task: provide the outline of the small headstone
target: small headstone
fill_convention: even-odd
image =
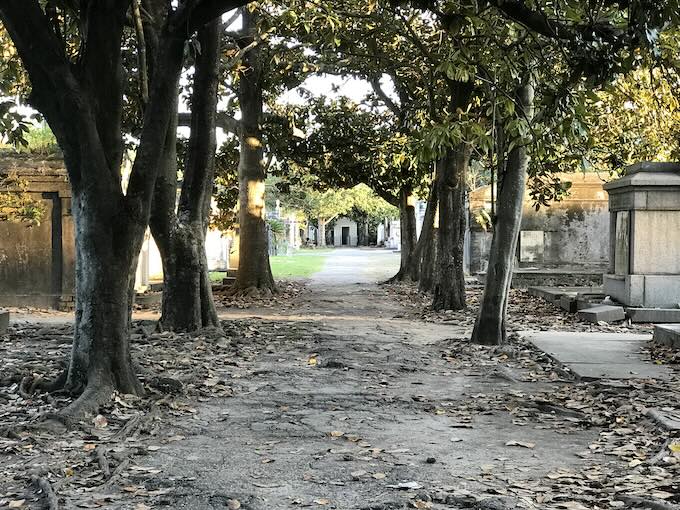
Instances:
[[[0,310],[0,334],[3,334],[7,332],[9,324],[9,318],[10,314],[9,311],[4,310]]]
[[[230,286],[233,285],[236,280],[236,277],[226,277],[222,279],[222,284],[226,286]]]
[[[614,322],[624,320],[626,317],[624,308],[620,306],[604,305],[599,305],[594,307],[581,310],[578,313],[578,317],[583,320],[594,323],[603,322]]]

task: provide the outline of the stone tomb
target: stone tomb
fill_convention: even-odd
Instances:
[[[7,332],[9,325],[9,321],[10,315],[9,311],[4,310],[0,309],[0,335],[1,335]]]
[[[609,194],[610,226],[610,260],[608,273],[604,275],[604,293],[626,306],[661,308],[677,308],[680,301],[680,164],[670,163],[639,163],[628,168],[624,177],[606,184],[604,188]]]

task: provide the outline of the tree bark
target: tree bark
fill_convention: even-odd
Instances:
[[[529,157],[526,144],[513,148],[508,158],[507,168],[499,184],[497,216],[490,250],[489,263],[481,306],[472,335],[472,342],[487,345],[500,345],[506,341],[506,324],[507,306],[512,277],[518,238],[521,226],[526,179]],[[519,105],[523,108],[524,117],[529,118],[533,115],[533,87],[528,84],[519,89],[517,96]]]
[[[397,274],[389,280],[390,282],[401,281],[412,279],[412,274],[411,270],[413,266],[412,261],[413,255],[416,247],[417,237],[416,222],[414,200],[411,189],[407,187],[402,187],[399,192],[400,232],[400,268]]]
[[[64,411],[68,417],[91,413],[116,390],[125,393],[139,394],[143,391],[132,367],[129,330],[131,303],[133,296],[134,272],[141,243],[144,229],[138,227],[131,244],[126,232],[129,219],[117,204],[92,195],[83,190],[75,189],[73,197],[73,210],[76,233],[76,306],[74,336],[71,359],[64,389],[80,397]],[[92,205],[96,201],[100,201],[99,205]]]
[[[317,236],[318,234],[317,245],[320,247],[325,247],[326,245],[326,222],[324,219],[320,218],[319,217],[318,222],[319,226]]]
[[[433,309],[438,310],[460,310],[466,307],[464,270],[463,263],[466,209],[465,205],[466,189],[466,178],[471,152],[469,145],[463,142],[454,148],[447,150],[442,163],[442,173],[438,181],[439,215],[439,231],[437,253],[437,266],[435,270],[433,293]]]
[[[436,253],[436,231],[435,224],[437,212],[438,200],[438,190],[437,177],[439,174],[440,161],[436,162],[435,177],[431,185],[430,191],[426,208],[421,234],[416,247],[416,252],[413,263],[417,266],[412,271],[416,271],[420,292],[430,292],[433,287],[433,281],[435,257]]]
[[[263,159],[263,143],[261,129],[261,124],[263,113],[263,102],[262,87],[263,73],[260,50],[257,45],[245,52],[239,76],[238,94],[241,112],[239,176],[239,271],[232,290],[236,293],[275,292],[276,289],[269,261],[267,232],[265,218],[265,189],[266,169]],[[243,8],[243,31],[247,35],[238,42],[242,48],[254,43],[257,28],[256,13]]]
[[[176,134],[177,123],[176,118],[170,124],[165,142],[163,167],[156,183],[150,226],[162,257],[164,280],[162,311],[158,329],[173,331],[193,331],[206,327],[220,327],[212,294],[205,248],[205,238],[209,220],[216,144],[215,133],[219,56],[220,23],[218,19],[203,27],[197,35],[202,50],[196,57],[192,101],[191,132],[179,204],[175,213],[175,207],[177,185]]]

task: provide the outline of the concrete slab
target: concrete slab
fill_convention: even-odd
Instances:
[[[0,334],[2,334],[6,333],[9,325],[9,315],[10,317],[9,311],[1,310],[0,311]]]
[[[549,302],[559,305],[562,296],[569,293],[573,294],[577,293],[580,288],[576,287],[560,287],[538,286],[533,286],[528,288],[529,294],[544,299]]]
[[[680,349],[680,324],[667,324],[663,325],[655,325],[653,338],[656,343]]]
[[[578,318],[586,321],[596,323],[601,321],[608,322],[613,322],[623,320],[626,318],[624,308],[620,306],[604,305],[600,305],[590,308],[583,309],[578,312]]]
[[[639,308],[629,307],[625,309],[632,322],[637,323],[680,323],[680,308]]]
[[[623,333],[551,332],[525,332],[521,335],[530,341],[537,347],[571,370],[580,379],[622,379],[645,378],[666,379],[672,377],[669,367],[654,364],[642,359],[641,349],[651,339],[651,335],[644,335]]]

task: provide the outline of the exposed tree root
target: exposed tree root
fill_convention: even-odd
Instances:
[[[64,389],[67,381],[68,375],[68,362],[60,374],[53,380],[37,379],[34,383],[32,387],[33,391],[41,390],[49,393],[53,393]]]
[[[112,386],[106,385],[95,387],[93,385],[88,385],[84,392],[73,402],[58,414],[58,419],[64,423],[68,428],[72,428],[79,421],[86,417],[93,415],[97,413],[101,405],[109,401],[114,390]]]
[[[57,497],[51,485],[47,479],[43,477],[35,476],[35,475],[31,477],[32,483],[37,489],[41,491],[45,499],[46,507],[47,510],[59,510],[59,502]]]
[[[658,451],[656,455],[647,461],[647,465],[653,466],[661,462],[664,457],[668,456],[668,450],[673,441],[670,437],[664,443],[661,449]]]
[[[635,508],[637,507],[652,510],[680,510],[680,505],[678,505],[660,500],[635,496],[621,495],[617,495],[616,499],[627,504],[625,508]]]
[[[268,286],[268,285],[260,287],[254,286],[245,287],[245,288],[234,285],[226,292],[226,295],[230,297],[238,297],[252,299],[268,297],[278,293],[276,286]]]
[[[100,445],[96,448],[95,453],[96,458],[101,471],[107,481],[111,475],[110,467],[109,466],[109,462],[106,456],[106,451],[104,447]]]
[[[25,376],[21,381],[18,387],[18,392],[21,397],[27,400],[31,398],[31,394],[29,390],[29,384],[32,380],[32,376]]]

